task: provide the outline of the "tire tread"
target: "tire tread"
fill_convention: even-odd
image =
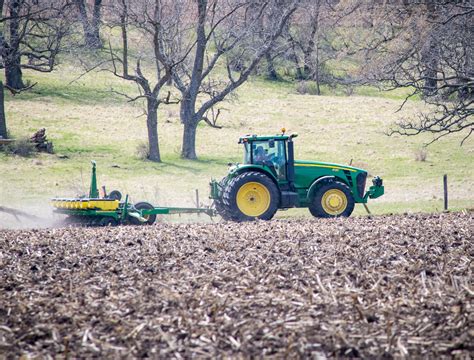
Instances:
[[[349,187],[345,184],[339,181],[332,181],[324,184],[315,191],[314,196],[312,201],[308,207],[311,214],[315,217],[325,218],[344,217],[349,217],[353,211],[355,203],[353,196]],[[336,188],[344,192],[347,198],[348,202],[347,206],[343,213],[336,216],[326,213],[322,207],[321,202],[322,196],[327,190]]]
[[[261,220],[270,220],[274,215],[278,209],[279,199],[280,195],[277,187],[269,177],[259,172],[249,171],[236,176],[230,180],[223,192],[222,199],[222,204],[225,212],[225,216],[230,220],[237,222],[248,221],[254,220],[256,219],[243,214],[238,208],[235,199],[236,194],[240,186],[238,185],[253,181],[259,182],[266,186],[270,192],[271,200],[270,208],[261,216],[257,218]]]

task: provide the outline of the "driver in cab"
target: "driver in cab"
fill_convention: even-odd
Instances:
[[[266,153],[263,147],[262,146],[258,146],[255,151],[254,155],[254,159],[255,163],[259,163],[264,164],[270,162],[270,158]]]

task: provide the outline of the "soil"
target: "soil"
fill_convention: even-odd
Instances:
[[[268,222],[201,224],[157,224],[153,226],[16,230],[0,230],[0,354],[0,358],[37,357],[79,358],[102,357],[115,358],[144,357],[159,358],[220,357],[310,357],[318,359],[341,357],[384,358],[419,357],[438,358],[447,357],[470,358],[474,353],[474,279],[473,275],[474,237],[474,213],[367,217],[329,220],[277,220]]]

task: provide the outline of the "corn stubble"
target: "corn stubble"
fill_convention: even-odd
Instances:
[[[293,220],[249,223],[189,224],[160,224],[151,227],[71,228],[0,232],[0,352],[9,357],[27,356],[86,357],[161,357],[165,358],[210,357],[246,357],[257,356],[330,358],[335,357],[451,357],[468,358],[473,352],[474,291],[472,270],[474,217],[472,213],[396,216],[326,220]]]

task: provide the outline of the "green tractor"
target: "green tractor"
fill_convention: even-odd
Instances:
[[[275,214],[278,209],[301,208],[308,208],[313,216],[326,218],[350,216],[353,211],[355,203],[366,204],[369,198],[374,199],[384,194],[383,180],[379,177],[372,179],[373,184],[366,193],[367,171],[350,166],[312,161],[302,161],[294,159],[294,144],[293,140],[298,134],[286,135],[282,128],[282,134],[271,136],[248,135],[240,138],[239,143],[244,145],[244,159],[243,164],[234,164],[230,166],[228,174],[219,182],[212,179],[210,196],[214,201],[217,211],[225,220],[240,221],[245,221],[257,219],[270,220]]]

